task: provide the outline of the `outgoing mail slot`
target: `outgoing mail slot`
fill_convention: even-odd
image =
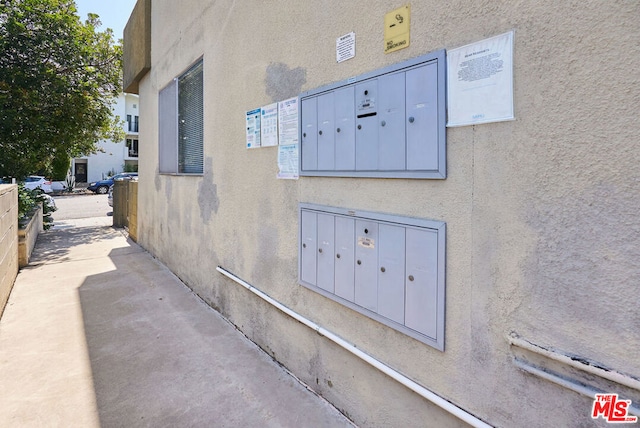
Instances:
[[[378,129],[377,106],[378,100],[377,96],[378,88],[378,82],[376,78],[359,84],[355,86],[356,100],[356,170],[368,170],[373,171],[378,169]]]

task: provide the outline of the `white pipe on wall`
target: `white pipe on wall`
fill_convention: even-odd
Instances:
[[[426,399],[453,415],[474,427],[483,428],[490,428],[491,426],[469,413],[430,391],[404,375],[362,351],[352,344],[290,309],[253,286],[218,265],[217,271],[241,285],[250,291],[298,321],[314,330],[321,335],[325,337],[384,373]]]

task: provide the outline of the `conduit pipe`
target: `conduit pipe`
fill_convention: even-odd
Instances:
[[[491,428],[491,426],[464,410],[458,407],[441,397],[430,391],[404,375],[362,351],[352,344],[290,309],[263,292],[233,274],[220,266],[217,266],[216,270],[230,279],[234,281],[280,310],[343,348],[413,391],[439,407],[474,427],[481,428]]]
[[[524,349],[578,369],[628,387],[640,391],[640,381],[629,376],[613,370],[606,370],[595,365],[584,363],[585,359],[574,359],[568,356],[534,344],[520,337],[515,333],[508,335],[508,340],[511,345]]]

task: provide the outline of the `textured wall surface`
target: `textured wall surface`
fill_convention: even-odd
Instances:
[[[640,102],[640,3],[631,0],[605,2],[423,1],[411,3],[411,46],[389,55],[383,54],[383,16],[403,4],[387,1],[368,1],[264,2],[191,0],[178,7],[170,0],[154,0],[152,14],[152,68],[140,82],[141,108],[138,240],[204,298],[270,354],[362,426],[456,426],[459,421],[252,296],[214,270],[218,264],[443,397],[493,425],[504,426],[591,426],[591,399],[517,369],[507,338],[512,332],[559,353],[575,355],[640,379],[640,292],[640,223],[637,216],[640,205],[640,128],[636,109]],[[367,179],[304,177],[297,181],[277,180],[276,148],[245,149],[245,111],[439,49],[454,48],[514,29],[514,83],[515,121],[447,129],[447,180]],[[446,221],[447,225],[447,259],[445,352],[440,352],[297,285],[297,206],[299,201]],[[158,91],[202,56],[204,60],[205,114],[203,176],[158,175]],[[356,57],[340,64],[335,61],[335,39],[353,30],[357,37]]]
[[[6,304],[19,269],[18,262],[18,193],[16,185],[0,185],[0,318]]]

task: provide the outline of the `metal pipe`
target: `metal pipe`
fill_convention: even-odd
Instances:
[[[277,301],[266,294],[220,266],[217,266],[216,270],[236,282],[285,313],[343,348],[413,391],[434,404],[453,415],[474,427],[483,428],[491,428],[491,426],[464,410],[425,388],[409,378],[359,349],[354,345],[348,342],[331,332],[323,328]]]
[[[585,364],[566,355],[558,353],[534,344],[519,337],[512,333],[508,338],[510,344],[515,346],[546,357],[578,369],[595,375],[630,388],[640,391],[640,381],[629,376],[612,370],[606,370],[594,365]]]
[[[516,358],[514,359],[514,363],[519,369],[554,383],[558,385],[593,399],[595,398],[595,394],[601,393],[603,392],[577,383],[547,371],[545,371]],[[640,416],[640,409],[634,406],[629,406],[628,412],[636,416]]]

